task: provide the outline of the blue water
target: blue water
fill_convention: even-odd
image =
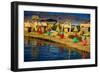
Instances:
[[[70,49],[63,47],[65,46],[57,43],[47,42],[43,40],[32,39],[34,40],[30,39],[32,40],[26,40],[24,44],[24,60],[25,62],[32,61],[41,61],[56,60],[65,60],[78,59],[82,59],[82,53],[81,53],[75,49],[74,48],[70,50]],[[86,58],[89,58],[89,55],[86,54],[86,56],[85,54]]]

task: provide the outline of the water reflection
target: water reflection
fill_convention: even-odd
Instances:
[[[73,48],[74,49],[69,49],[64,46],[66,45],[63,45],[56,43],[44,40],[43,40],[32,38],[25,37],[24,44],[24,60],[25,62],[32,61],[40,61],[55,60],[63,60],[68,59],[66,60],[75,59],[85,59],[90,58],[89,53],[83,52]]]

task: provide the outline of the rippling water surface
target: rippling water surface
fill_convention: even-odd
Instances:
[[[64,60],[79,59],[86,59],[90,58],[90,57],[89,53],[84,52],[77,50],[73,48],[73,49],[68,48],[64,47],[66,46],[58,43],[55,43],[50,41],[42,40],[34,38],[25,38],[24,43],[24,60],[25,62],[34,61],[41,61],[56,60]]]

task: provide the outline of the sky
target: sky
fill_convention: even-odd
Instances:
[[[72,24],[75,25],[80,25],[78,24],[82,22],[80,21],[90,21],[90,14],[76,13],[70,13],[56,12],[45,12],[31,11],[24,11],[24,18],[31,19],[32,15],[36,15],[40,17],[41,19],[44,18],[49,19],[53,19],[59,21],[63,21],[67,19],[71,19],[72,20]]]

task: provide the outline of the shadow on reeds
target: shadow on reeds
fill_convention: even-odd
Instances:
[[[68,38],[72,39],[76,36],[73,35],[69,35]],[[82,37],[77,36],[78,40],[78,41],[82,41]]]

